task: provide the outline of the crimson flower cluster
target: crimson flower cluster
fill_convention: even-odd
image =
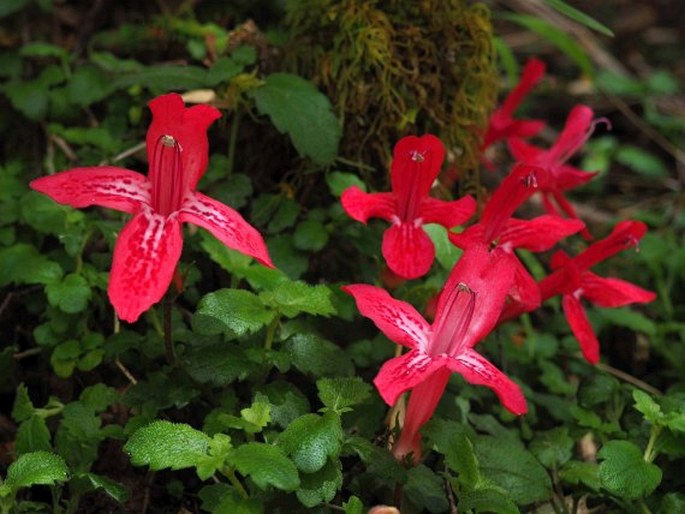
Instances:
[[[486,156],[490,147],[504,140],[516,163],[483,207],[479,220],[459,233],[448,231],[451,243],[464,250],[440,292],[433,322],[429,323],[408,303],[392,298],[383,288],[362,284],[346,285],[343,290],[354,297],[360,313],[371,320],[389,339],[409,350],[383,364],[374,382],[381,396],[390,405],[394,405],[403,393],[410,391],[401,434],[393,444],[393,452],[398,459],[421,457],[420,428],[430,419],[445,389],[451,372],[459,373],[468,383],[489,387],[508,411],[520,416],[528,410],[521,387],[474,349],[498,324],[534,310],[551,297],[560,295],[563,311],[588,363],[599,362],[599,343],[581,303],[582,298],[603,308],[653,301],[655,294],[617,278],[602,278],[591,272],[590,268],[626,248],[635,247],[647,229],[642,222],[621,221],[609,236],[595,243],[573,258],[558,250],[551,260],[552,273],[537,283],[517,257],[516,248],[538,253],[552,249],[560,240],[577,233],[592,241],[592,237],[564,193],[591,180],[597,174],[577,169],[567,163],[591,135],[597,123],[607,121],[595,118],[591,107],[575,105],[556,141],[547,150],[536,147],[525,140],[539,133],[545,125],[542,120],[518,120],[514,112],[534,86],[544,78],[545,65],[533,59],[524,68],[521,80],[492,116],[482,142],[482,161],[489,169],[495,166]],[[405,137],[396,144],[391,170],[392,192],[368,194],[353,186],[344,192],[340,201],[349,216],[364,223],[375,216],[391,223],[383,238],[382,252],[389,269],[404,279],[415,279],[428,273],[435,256],[434,246],[422,227],[427,223],[438,223],[449,230],[462,224],[474,213],[475,203],[469,196],[448,203],[428,196],[439,172],[445,152],[440,140],[431,135]],[[535,194],[541,195],[545,213],[529,220],[513,217],[520,206]]]

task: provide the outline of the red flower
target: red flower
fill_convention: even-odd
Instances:
[[[521,248],[534,252],[547,251],[560,240],[581,230],[585,225],[579,220],[569,220],[551,215],[540,216],[532,220],[522,220],[511,217],[517,208],[543,185],[547,182],[547,176],[544,170],[519,164],[503,181],[493,194],[484,209],[480,221],[458,234],[450,232],[449,237],[453,244],[463,249],[468,248],[473,245],[484,245],[490,249],[500,251],[508,255],[515,271],[512,287],[509,293],[510,298],[527,311],[537,308],[540,303],[540,294],[538,285],[515,254],[514,249]]]
[[[77,168],[34,180],[30,184],[32,188],[49,196],[58,202],[77,208],[98,205],[133,214],[133,218],[124,226],[116,241],[108,290],[110,299],[119,317],[132,323],[152,305],[160,300],[169,286],[182,250],[181,223],[189,222],[206,229],[228,246],[253,257],[269,267],[273,267],[261,235],[233,209],[196,191],[196,185],[207,167],[208,151],[207,127],[221,115],[215,108],[205,105],[186,108],[179,94],[167,94],[153,99],[149,104],[153,117],[146,139],[149,164],[148,176],[126,169],[109,166]]]
[[[655,293],[646,290],[626,281],[613,278],[603,278],[589,271],[592,266],[627,248],[636,246],[646,231],[646,227],[643,223],[634,221],[625,221],[618,224],[607,238],[593,244],[573,259],[560,251],[553,257],[552,265],[556,270],[539,283],[543,301],[558,294],[562,295],[562,307],[573,333],[578,340],[583,354],[587,361],[594,364],[599,361],[599,343],[581,303],[581,297],[601,307],[619,307],[634,303],[645,303],[653,301],[656,297]]]
[[[518,84],[509,94],[500,107],[494,111],[491,116],[487,130],[483,138],[481,149],[484,150],[497,141],[514,137],[524,138],[533,136],[539,133],[546,124],[541,120],[518,120],[514,118],[514,113],[527,95],[542,79],[545,73],[545,64],[541,61],[533,58],[528,61],[523,70]]]
[[[350,217],[363,223],[374,217],[379,217],[393,223],[383,236],[382,253],[390,269],[398,275],[407,279],[417,278],[427,273],[435,257],[435,247],[421,226],[428,223],[435,223],[451,228],[460,224],[470,217],[475,210],[475,201],[469,196],[449,202],[432,198],[428,195],[444,160],[445,150],[440,140],[431,134],[420,137],[412,136],[404,137],[396,144],[391,169],[392,192],[367,194],[354,185],[344,191],[341,198],[342,206]]]
[[[405,433],[400,440],[409,448],[416,439],[418,430],[431,416],[446,384],[448,371],[460,373],[469,383],[487,386],[494,391],[507,409],[516,414],[523,414],[527,410],[525,398],[518,386],[472,348],[495,327],[504,302],[506,293],[510,289],[514,271],[508,260],[499,253],[488,253],[486,246],[474,245],[466,250],[451,273],[439,298],[434,322],[430,324],[409,304],[394,299],[384,290],[373,286],[360,284],[346,286],[342,289],[354,297],[361,314],[371,319],[382,332],[393,341],[410,349],[406,354],[386,361],[373,382],[388,405],[393,405],[403,392],[413,388],[405,423]],[[396,455],[400,457],[404,454],[398,449]]]
[[[543,193],[543,200],[547,213],[560,215],[564,213],[571,218],[579,218],[563,194],[566,191],[584,184],[591,180],[597,172],[586,172],[566,164],[567,160],[579,150],[591,135],[597,123],[602,122],[609,123],[605,118],[593,119],[594,114],[591,108],[583,105],[578,105],[573,108],[568,117],[565,125],[556,142],[548,150],[543,150],[528,144],[520,139],[513,138],[508,140],[510,150],[516,159],[520,162],[545,169],[549,174],[549,180],[540,188]],[[589,232],[583,231],[584,238],[591,239]],[[552,198],[558,206],[553,205]]]

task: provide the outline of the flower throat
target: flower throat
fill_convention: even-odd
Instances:
[[[176,139],[170,135],[162,135],[156,142],[150,165],[149,177],[151,184],[152,207],[159,214],[166,216],[180,209],[185,193],[185,188],[183,182],[183,167],[181,157],[182,148]]]

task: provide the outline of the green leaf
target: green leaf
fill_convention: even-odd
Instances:
[[[595,462],[568,461],[559,472],[559,477],[567,483],[575,485],[579,484],[583,484],[591,489],[598,492],[600,488],[599,467]]]
[[[583,49],[573,38],[562,31],[556,26],[540,18],[530,15],[507,13],[502,15],[503,18],[518,24],[536,33],[541,37],[555,46],[576,63],[584,74],[590,77],[594,76],[594,69],[591,61]]]
[[[15,451],[19,454],[26,454],[31,452],[42,451],[48,452],[52,451],[51,436],[44,418],[35,414],[27,420],[22,422],[17,431],[15,441]]]
[[[352,173],[340,172],[332,172],[326,175],[326,182],[332,194],[337,197],[341,196],[344,190],[352,186],[356,186],[366,193],[367,189],[366,184],[356,175]]]
[[[28,389],[25,384],[22,383],[17,387],[16,394],[11,413],[12,418],[17,422],[22,422],[30,418],[34,414],[35,410],[34,406],[28,394]]]
[[[293,234],[293,244],[297,249],[315,252],[321,251],[328,241],[329,237],[328,232],[323,224],[317,221],[310,220],[306,220],[298,224]]]
[[[316,163],[322,165],[330,164],[336,158],[341,134],[340,124],[333,113],[329,99],[324,95],[310,82],[298,76],[285,73],[275,73],[268,76],[263,86],[249,91],[248,95],[254,99],[258,110],[263,114],[268,115],[278,130],[289,135],[295,147],[300,155],[310,157]]]
[[[616,161],[644,176],[653,179],[662,179],[669,176],[669,172],[665,164],[658,156],[639,147],[632,145],[621,145],[614,156]]]
[[[569,435],[567,427],[559,427],[546,431],[539,431],[530,445],[530,450],[544,466],[550,469],[556,469],[565,463],[571,458],[574,441]]]
[[[129,497],[129,490],[121,484],[107,477],[88,472],[78,475],[87,479],[93,488],[94,489],[101,489],[109,496],[120,503],[126,502]]]
[[[208,86],[208,80],[207,70],[194,66],[157,65],[145,67],[132,74],[123,75],[113,82],[114,89],[124,89],[134,85],[140,85],[156,91],[183,90],[199,89]]]
[[[593,18],[571,6],[561,0],[546,0],[547,3],[555,9],[569,18],[598,32],[604,35],[612,37],[614,36],[613,32],[607,27]]]
[[[184,358],[186,370],[193,379],[200,383],[207,383],[217,386],[224,386],[238,380],[244,379],[254,368],[254,363],[250,361],[241,347],[235,344],[222,342],[209,345],[202,345],[192,348]]]
[[[0,18],[5,17],[21,10],[28,4],[28,0],[4,0],[0,5]]]
[[[37,251],[35,247],[27,244],[19,243],[7,248],[0,249],[0,287],[13,283],[18,284],[49,284],[58,281],[64,273],[58,263],[51,261]]]
[[[282,428],[286,428],[292,421],[310,411],[310,406],[306,396],[292,384],[284,381],[277,380],[269,383],[259,389],[257,393],[267,398],[270,403],[271,407],[270,411],[271,419]]]
[[[323,378],[316,381],[318,395],[323,404],[328,408],[338,413],[349,411],[351,406],[362,402],[368,398],[371,392],[371,386],[358,377],[339,377],[337,378]]]
[[[441,225],[433,224],[428,224],[423,226],[424,229],[428,234],[434,244],[436,252],[436,259],[444,269],[451,270],[454,266],[462,253],[462,251],[450,242],[447,229]]]
[[[252,497],[247,499],[242,498],[238,492],[232,487],[227,484],[220,483],[203,487],[199,492],[199,496],[202,501],[202,509],[213,514],[263,514],[263,509],[257,498]]]
[[[227,458],[232,446],[230,436],[222,433],[215,433],[209,443],[209,448],[208,455],[202,456],[196,464],[196,473],[201,480],[206,480],[213,476],[217,471],[223,469]]]
[[[407,496],[420,510],[424,509],[432,513],[443,513],[448,511],[449,504],[446,497],[442,478],[425,465],[421,464],[408,470],[408,480],[403,490]]]
[[[406,471],[388,450],[375,445],[370,441],[364,438],[357,436],[353,436],[346,439],[345,446],[355,452],[359,457],[367,466],[369,473],[383,478],[390,482],[406,482],[407,476]]]
[[[106,98],[112,92],[112,81],[101,71],[96,67],[87,65],[78,67],[71,76],[67,89],[68,98],[71,103],[83,107],[87,107]]]
[[[475,441],[475,448],[482,475],[491,483],[496,484],[506,490],[519,505],[524,505],[549,499],[551,495],[551,481],[546,471],[532,454],[511,438],[500,438],[489,436],[480,436]]]
[[[281,448],[266,443],[250,442],[233,449],[228,456],[229,463],[237,469],[242,475],[249,476],[259,488],[264,489],[270,486],[286,491],[293,491],[301,485],[297,469],[292,461],[288,459]]]
[[[635,388],[632,395],[635,402],[635,408],[644,415],[645,419],[653,423],[658,424],[663,421],[664,415],[659,404],[649,395],[645,392]]]
[[[473,511],[477,513],[519,514],[519,510],[515,503],[511,500],[503,490],[494,487],[486,486],[469,491],[465,491],[459,495],[459,502],[458,506],[460,511],[468,512]]]
[[[468,436],[468,431],[465,425],[451,420],[434,419],[421,430],[433,443],[436,450],[445,456],[445,462],[449,468],[458,473],[458,480],[465,490],[472,490],[481,480],[473,444]]]
[[[283,348],[291,363],[299,370],[304,373],[310,373],[315,376],[341,376],[350,375],[354,372],[354,368],[348,355],[339,347],[327,340],[313,334],[297,334],[286,341]]]
[[[54,57],[66,60],[69,56],[67,50],[60,46],[42,42],[35,42],[24,45],[20,48],[19,53],[24,57]]]
[[[196,312],[193,317],[193,328],[201,334],[209,335],[216,334],[222,331],[234,336],[239,336],[249,333],[254,333],[273,320],[274,313],[266,308],[260,298],[250,291],[239,289],[220,289],[203,297],[199,304]]]
[[[313,473],[323,468],[329,458],[336,459],[340,452],[342,444],[342,429],[339,416],[333,412],[328,412],[321,416],[314,414],[307,414],[293,421],[279,436],[277,443],[287,455],[290,455],[296,466],[304,473]]]
[[[633,331],[643,332],[648,335],[655,335],[657,332],[657,326],[652,320],[640,313],[627,308],[613,308],[611,309],[603,309],[599,310],[601,317],[611,323],[628,328]]]
[[[304,506],[310,508],[323,503],[331,501],[342,486],[343,478],[340,461],[337,459],[330,459],[323,468],[316,472],[311,474],[303,473],[301,479],[301,486],[296,490],[297,497]]]
[[[34,191],[30,191],[21,198],[21,214],[25,222],[37,231],[41,233],[59,235],[65,232],[67,223],[67,215],[72,209],[66,206],[60,205],[47,196]]]
[[[606,443],[600,450],[597,455],[602,461],[599,467],[599,474],[601,485],[612,493],[624,499],[635,500],[649,495],[659,484],[663,476],[660,468],[653,464],[645,461],[639,448],[630,441],[620,440],[614,440]]]
[[[47,89],[43,84],[36,80],[28,82],[23,82],[13,81],[4,86],[4,91],[13,107],[22,113],[31,120],[35,121],[39,121],[45,118],[49,105],[49,99]]]
[[[343,506],[345,514],[363,514],[364,510],[364,506],[361,500],[357,497],[353,495],[349,497],[347,502],[343,502]]]
[[[72,314],[82,312],[87,306],[91,296],[91,290],[86,280],[80,275],[73,273],[65,276],[61,281],[46,285],[46,292],[49,302],[52,306],[60,308],[64,312]]]
[[[287,317],[291,318],[296,316],[301,313],[305,313],[314,315],[329,316],[336,313],[331,301],[331,292],[328,286],[322,284],[313,286],[301,281],[286,281],[278,284],[272,290],[261,292],[258,296],[264,304],[269,306]]]
[[[207,73],[206,84],[213,87],[221,83],[228,83],[244,70],[244,65],[229,57],[221,57],[215,61]]]
[[[169,468],[174,470],[196,466],[208,454],[210,437],[186,424],[163,421],[154,421],[154,422],[136,431],[124,446],[124,450],[130,455],[132,464],[138,466],[147,465],[153,470],[158,470]]]
[[[15,491],[22,487],[28,487],[32,485],[50,485],[56,482],[68,480],[68,468],[61,456],[55,454],[43,451],[37,452],[27,453],[19,456],[17,460],[8,467],[5,484]]]

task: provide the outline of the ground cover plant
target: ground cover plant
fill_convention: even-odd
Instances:
[[[490,513],[685,512],[681,467],[685,453],[685,352],[682,184],[684,130],[677,37],[657,15],[645,16],[659,37],[607,24],[619,2],[584,12],[566,2],[359,2],[355,0],[125,3],[12,0],[0,4],[0,329],[0,512],[419,513]],[[623,62],[611,53],[641,56]]]

